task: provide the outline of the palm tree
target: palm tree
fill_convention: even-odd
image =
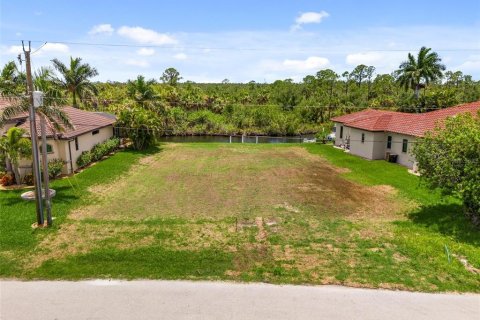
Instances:
[[[21,184],[19,171],[18,164],[20,158],[30,158],[32,149],[31,148],[31,141],[27,138],[23,137],[25,133],[25,130],[17,127],[12,127],[7,131],[6,136],[0,138],[0,151],[4,153],[6,157],[7,163],[7,169],[10,167],[13,171],[16,184]]]
[[[157,99],[158,99],[158,95],[155,93],[153,85],[156,83],[153,79],[147,81],[144,76],[139,75],[136,80],[129,80],[127,84],[127,93],[128,97],[135,101],[139,105],[144,107],[151,108],[154,104]]]
[[[62,108],[55,104],[50,105],[46,105],[36,108],[35,110],[38,117],[45,117],[47,125],[48,126],[58,132],[62,132],[67,128],[74,128],[68,116]],[[10,100],[11,104],[3,108],[3,111],[0,115],[0,128],[3,127],[8,120],[13,118],[18,115],[28,113],[30,106],[29,100],[26,98],[13,98],[9,97],[8,100]]]
[[[17,66],[14,61],[9,61],[11,62],[6,63],[0,73],[0,92],[4,95],[14,95],[20,93],[24,89],[25,79],[25,75],[18,70]]]
[[[410,52],[408,55],[408,60],[401,63],[398,70],[396,71],[399,76],[397,82],[407,90],[411,88],[415,91],[415,97],[419,99],[419,90],[426,87],[431,82],[443,78],[443,72],[446,68],[445,65],[441,64],[441,59],[436,52],[430,52],[431,48],[422,47],[419,52],[416,59]]]
[[[36,113],[38,117],[44,117],[48,126],[61,133],[66,128],[73,128],[69,118],[61,106],[65,104],[66,100],[62,93],[61,86],[53,75],[53,70],[49,68],[43,68],[43,67],[34,73],[34,78],[33,80],[35,89],[44,92],[44,106],[35,109]],[[30,103],[27,97],[7,97],[11,104],[3,108],[3,111],[0,115],[0,128],[10,119],[18,115],[29,112]]]
[[[63,63],[57,59],[53,59],[52,62],[54,67],[60,74],[60,78],[57,79],[63,89],[72,95],[73,103],[73,107],[78,107],[77,102],[77,95],[81,101],[87,98],[97,95],[98,91],[94,84],[89,79],[98,75],[97,70],[86,63],[82,63],[82,58],[74,58],[70,57],[70,66],[68,67]]]

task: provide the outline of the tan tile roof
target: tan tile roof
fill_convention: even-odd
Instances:
[[[4,97],[0,97],[0,114],[2,113],[4,108],[10,105],[16,101],[16,99],[8,99]],[[28,117],[28,113],[21,113],[16,116],[11,118],[9,121],[14,122],[24,118]]]
[[[477,101],[435,111],[419,114],[405,113],[401,112],[374,110],[369,109],[354,113],[332,118],[332,121],[342,123],[350,127],[371,131],[381,131],[392,132],[415,136],[422,136],[428,131],[433,130],[438,123],[444,121],[447,117],[462,113],[470,113],[475,114],[480,111],[480,101]]]
[[[74,127],[73,129],[67,129],[62,132],[56,132],[53,127],[47,125],[47,136],[52,136],[56,135],[59,139],[71,139],[75,137],[104,127],[113,125],[116,121],[114,118],[108,117],[101,113],[91,112],[82,110],[72,107],[64,107],[63,110],[65,111]],[[29,132],[30,122],[28,119],[19,127],[23,128]],[[36,119],[38,136],[40,136],[40,121],[38,117]]]
[[[116,117],[110,114],[85,111],[68,106],[62,108],[65,111],[74,127],[73,129],[67,129],[62,132],[56,132],[53,127],[48,125],[47,122],[46,132],[49,137],[55,136],[61,139],[70,139],[85,133],[89,132],[108,126],[113,125],[116,121]],[[15,117],[13,120],[18,121],[23,120],[24,122],[18,125],[21,128],[25,129],[29,135],[30,127],[30,122],[28,118],[28,114],[24,113]],[[11,104],[11,100],[0,98],[0,113],[2,109]],[[40,136],[40,121],[38,117],[36,117],[37,131],[38,136]]]

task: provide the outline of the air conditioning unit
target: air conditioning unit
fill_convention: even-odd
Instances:
[[[393,154],[389,153],[388,156],[387,161],[392,163],[396,163],[397,161],[398,156],[397,154]]]

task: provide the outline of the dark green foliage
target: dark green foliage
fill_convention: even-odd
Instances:
[[[64,166],[64,161],[61,159],[53,159],[48,161],[48,173],[50,178],[53,179],[59,176]]]
[[[446,194],[453,194],[463,199],[466,213],[474,225],[480,226],[480,113],[475,117],[470,114],[464,114],[449,118],[445,122],[445,127],[439,127],[433,132],[428,134],[423,138],[417,140],[413,152],[418,163],[419,170],[422,178],[430,187],[440,189]]]
[[[148,109],[139,106],[139,107],[128,108],[121,111],[118,119],[117,124],[123,134],[131,140],[133,148],[136,150],[144,150],[151,146],[155,143],[157,137],[163,133],[161,119],[160,115],[157,113]]]
[[[23,178],[23,183],[29,186],[35,185],[34,184],[34,178],[32,173],[30,173],[26,174]]]
[[[89,151],[84,151],[78,158],[76,162],[79,167],[83,167],[87,165],[92,162],[95,162],[100,160],[105,156],[114,151],[119,147],[120,143],[120,138],[112,138],[101,143],[97,144]]]
[[[92,153],[89,151],[83,151],[76,161],[76,164],[80,167],[84,167],[90,163],[92,162]]]

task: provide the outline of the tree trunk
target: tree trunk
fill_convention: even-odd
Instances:
[[[73,92],[73,107],[77,108],[76,98],[76,94],[74,90]]]
[[[415,89],[415,96],[418,101],[419,98],[419,84],[416,84]]]
[[[9,158],[7,156],[6,159],[5,168],[7,172],[12,171],[13,171],[12,164]]]
[[[12,167],[13,167],[13,171],[16,184],[19,185],[21,184],[20,174],[19,170],[18,165],[13,164]]]

